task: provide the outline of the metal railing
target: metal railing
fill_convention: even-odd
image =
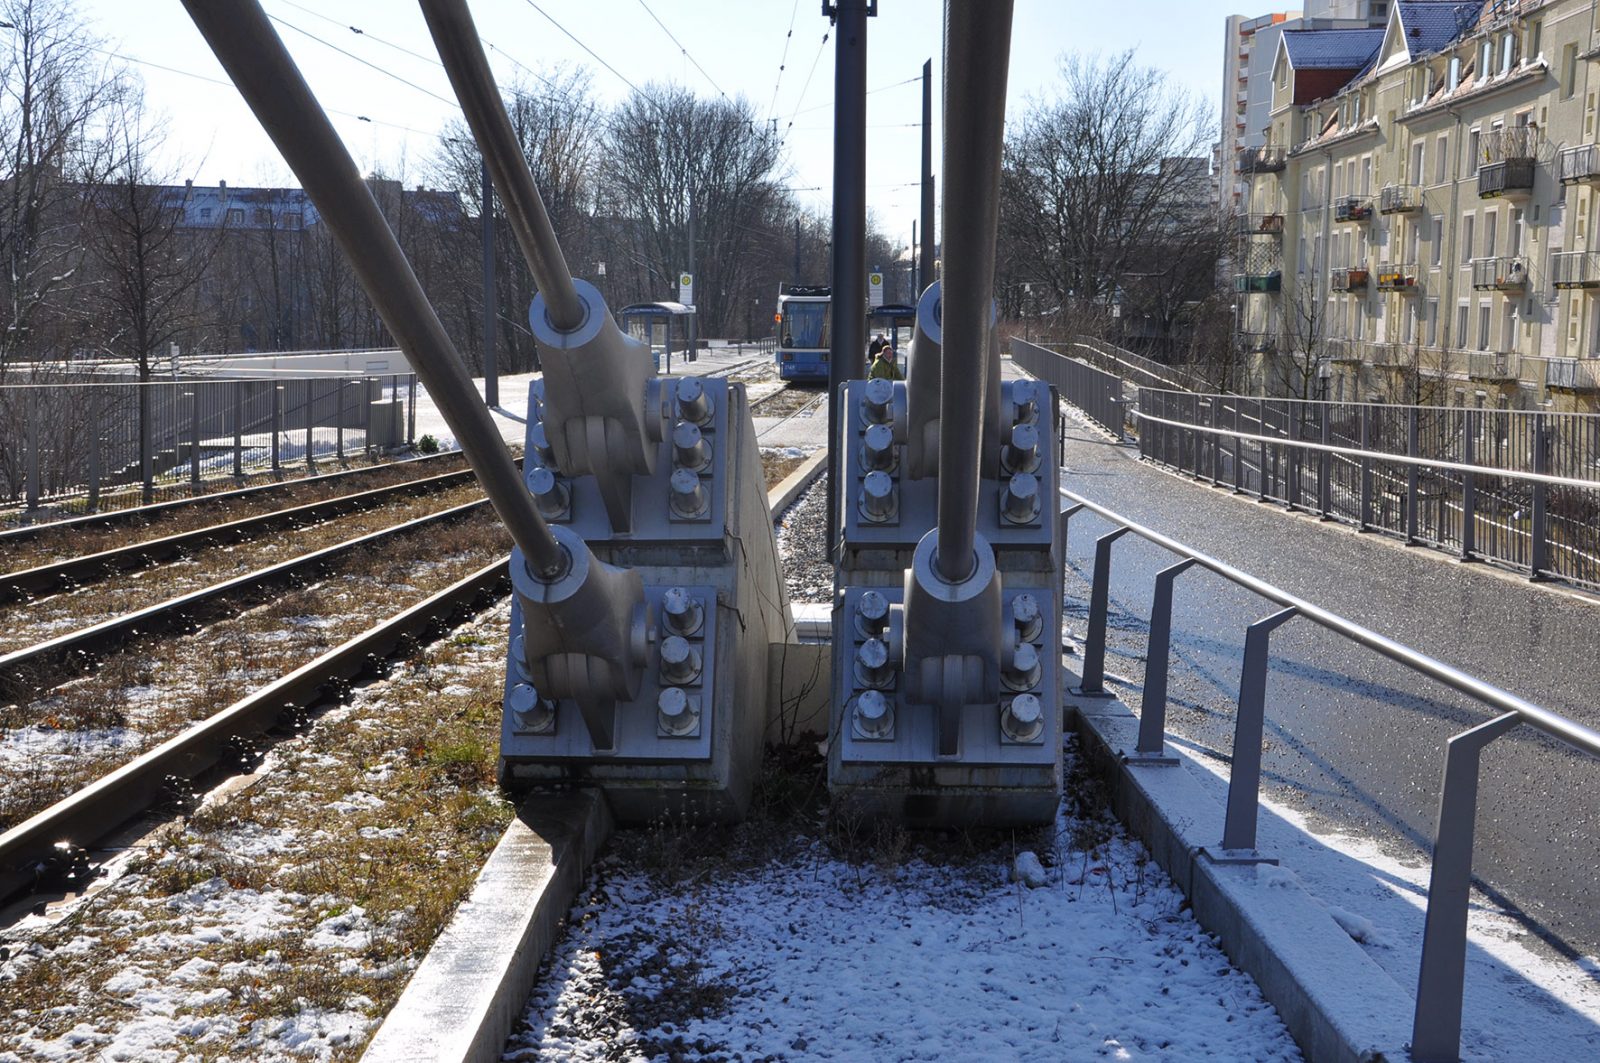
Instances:
[[[1600,286],[1600,252],[1582,251],[1553,253],[1551,260],[1551,282],[1555,288],[1570,288]]]
[[[1468,364],[1467,370],[1470,380],[1515,381],[1519,378],[1519,355],[1514,352],[1488,352],[1472,351],[1466,353]]]
[[[1600,390],[1600,363],[1593,359],[1551,358],[1546,361],[1546,387],[1589,392]]]
[[[1138,398],[1138,432],[1141,455],[1212,483],[1336,520],[1472,559],[1502,563],[1538,578],[1560,578],[1583,586],[1600,587],[1600,415],[1256,398],[1141,389]]]
[[[1013,339],[1011,343],[1011,353],[1015,363],[1037,378],[1055,387],[1061,398],[1075,406],[1119,441],[1124,438],[1126,407],[1121,379],[1114,374],[1027,342]]]
[[[1583,144],[1562,149],[1559,153],[1559,180],[1564,183],[1571,183],[1600,178],[1600,145],[1592,144]]]
[[[1303,618],[1496,711],[1500,715],[1449,738],[1445,754],[1413,1021],[1411,1059],[1419,1063],[1459,1060],[1466,962],[1468,918],[1480,759],[1485,746],[1524,723],[1576,749],[1600,757],[1600,733],[1505,691],[1138,524],[1063,488],[1058,493],[1068,504],[1062,512],[1064,551],[1071,517],[1080,512],[1093,512],[1116,526],[1096,539],[1088,630],[1082,653],[1084,694],[1103,692],[1112,545],[1129,532],[1179,557],[1155,576],[1137,746],[1128,763],[1133,766],[1171,764],[1164,745],[1174,585],[1179,574],[1200,566],[1280,607],[1247,627],[1221,847],[1234,861],[1258,858],[1256,851],[1270,633],[1292,619]]]
[[[1420,209],[1421,201],[1420,189],[1414,185],[1389,184],[1383,187],[1380,192],[1379,205],[1379,214],[1404,213]]]
[[[1470,263],[1472,287],[1482,290],[1520,290],[1526,287],[1528,279],[1527,260],[1520,256],[1495,256],[1471,259]]]
[[[357,452],[369,457],[414,441],[416,378],[409,374],[392,376],[307,377],[283,379],[180,379],[155,382],[38,383],[0,386],[0,495],[28,519],[38,519],[45,508],[65,514],[127,508],[173,494],[190,492],[205,481],[275,473],[291,463],[314,467],[318,460],[344,460]]]

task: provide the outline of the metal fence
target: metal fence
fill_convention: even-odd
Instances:
[[[1088,628],[1082,655],[1082,692],[1102,693],[1113,544],[1129,532],[1173,554],[1179,560],[1157,574],[1154,585],[1138,738],[1130,766],[1170,764],[1164,745],[1174,581],[1190,568],[1204,568],[1280,607],[1247,628],[1220,849],[1235,859],[1255,859],[1271,631],[1292,619],[1303,618],[1476,701],[1499,715],[1450,738],[1445,753],[1413,1024],[1412,1059],[1422,1063],[1459,1060],[1480,753],[1488,744],[1525,723],[1577,750],[1600,757],[1600,733],[1518,697],[1273,586],[1095,504],[1062,488],[1063,550],[1071,516],[1087,510],[1116,526],[1096,539]]]
[[[415,427],[416,377],[406,376],[317,377],[282,379],[184,379],[156,382],[48,383],[0,386],[0,491],[5,501],[30,517],[42,509],[88,512],[137,506],[161,496],[190,491],[207,480],[247,478],[323,461],[375,455],[411,443]]]
[[[1037,378],[1055,387],[1063,400],[1079,408],[1092,420],[1121,441],[1124,437],[1126,406],[1121,379],[1115,375],[1043,347],[1013,338],[1010,342],[1011,355],[1015,363]]]
[[[1256,398],[1142,389],[1137,397],[1141,455],[1222,486],[1468,558],[1498,562],[1540,577],[1556,577],[1600,588],[1600,415]]]

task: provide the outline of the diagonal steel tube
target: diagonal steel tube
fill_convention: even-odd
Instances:
[[[944,102],[944,149],[945,193],[941,227],[944,238],[939,464],[935,566],[942,579],[955,584],[967,580],[976,570],[975,541],[981,471],[981,443],[990,360],[999,358],[990,329],[1005,105],[1013,0],[947,0]]]
[[[458,439],[467,458],[516,544],[541,577],[556,577],[570,569],[571,560],[537,510],[454,347],[359,172],[257,0],[183,0],[189,15],[311,198],[351,264],[388,329],[405,352]]]
[[[547,212],[513,130],[465,0],[420,0],[421,9],[447,74],[501,200],[514,235],[547,306],[552,327],[567,333],[581,326],[586,315]]]

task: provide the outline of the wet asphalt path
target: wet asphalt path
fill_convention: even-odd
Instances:
[[[1486,569],[1250,501],[1131,460],[1137,453],[1069,420],[1065,485],[1097,503],[1383,634],[1591,727],[1600,727],[1600,603]],[[1431,846],[1445,740],[1494,716],[1491,711],[1298,618],[1273,632],[1263,772],[1274,796],[1331,825],[1385,837],[1399,850]],[[1595,878],[1600,872],[1600,763],[1524,727],[1490,745],[1484,754],[1474,867],[1479,878],[1521,908],[1534,924],[1583,954],[1600,956],[1600,907],[1594,903]],[[1179,743],[1225,756],[1230,752],[1245,627],[1278,609],[1205,570],[1191,569],[1176,581],[1168,730]],[[1131,534],[1115,545],[1107,660],[1108,686],[1138,709],[1154,573],[1175,559]],[[1094,515],[1079,514],[1069,526],[1068,627],[1076,639],[1085,631],[1094,539],[1111,526]]]

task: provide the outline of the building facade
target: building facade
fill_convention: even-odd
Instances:
[[[1390,5],[1381,29],[1285,30],[1272,66],[1272,106],[1262,145],[1237,157],[1250,189],[1240,212],[1235,282],[1239,344],[1251,357],[1254,386],[1271,393],[1340,399],[1600,411],[1600,148],[1595,127],[1600,35],[1593,0],[1404,0]]]

